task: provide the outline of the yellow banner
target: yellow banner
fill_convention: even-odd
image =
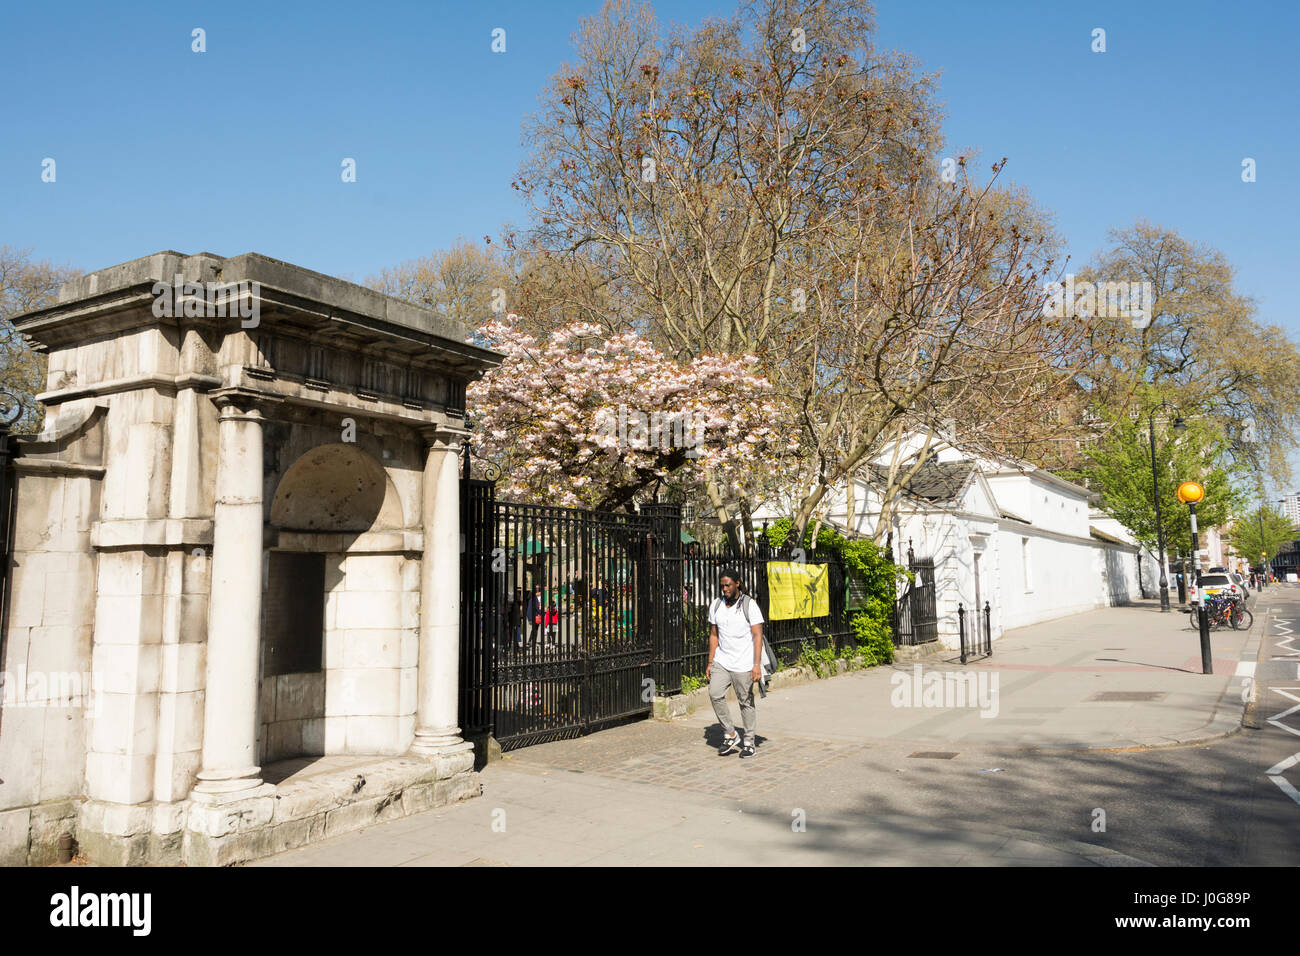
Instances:
[[[768,562],[769,620],[779,620],[823,617],[829,615],[829,583],[828,566],[824,564],[803,564],[791,562]]]

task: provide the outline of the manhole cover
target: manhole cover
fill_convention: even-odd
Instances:
[[[1100,692],[1087,699],[1088,701],[1103,702],[1136,702],[1159,701],[1166,697],[1166,692],[1138,691],[1112,691],[1108,692]]]
[[[922,751],[913,753],[908,755],[909,758],[932,759],[953,759],[959,754],[955,752],[944,752]]]

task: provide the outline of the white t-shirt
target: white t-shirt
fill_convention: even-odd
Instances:
[[[709,622],[718,628],[718,648],[713,664],[730,672],[747,673],[754,668],[754,641],[751,625],[765,623],[757,602],[751,597],[747,600],[740,595],[729,608],[723,598],[716,599],[710,607]],[[741,608],[748,607],[748,620]]]

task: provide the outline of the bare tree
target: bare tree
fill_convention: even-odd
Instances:
[[[14,395],[23,405],[23,414],[13,426],[15,431],[26,432],[38,430],[43,419],[43,410],[34,397],[45,388],[46,362],[44,356],[30,347],[9,321],[13,316],[54,304],[61,284],[81,273],[69,266],[56,266],[48,260],[33,260],[31,249],[20,249],[6,245],[0,247],[0,386]]]
[[[663,35],[647,7],[611,1],[576,36],[578,60],[560,71],[525,133],[532,150],[518,181],[536,209],[527,244],[604,288],[615,305],[604,321],[637,327],[683,359],[710,352],[755,353],[803,435],[799,455],[779,462],[781,475],[801,489],[791,536],[801,535],[829,490],[882,450],[900,421],[933,425],[960,417],[969,436],[993,439],[994,425],[1019,436],[1069,379],[1088,343],[1089,324],[1043,316],[1043,279],[1052,266],[1055,238],[1023,195],[973,182],[962,160],[936,166],[939,120],[930,78],[918,75],[907,58],[873,49],[871,7],[851,0],[746,2],[734,17]],[[733,534],[760,490],[755,481],[736,486],[706,483],[710,507]]]

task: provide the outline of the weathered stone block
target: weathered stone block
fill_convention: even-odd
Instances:
[[[353,668],[326,671],[326,683],[325,716],[394,716],[398,708],[400,693],[400,669],[394,668]]]
[[[203,690],[205,678],[206,648],[204,644],[189,643],[161,644],[159,654],[161,673],[160,690],[179,693]]]
[[[46,717],[45,708],[36,706],[10,706],[3,709],[3,731],[0,735],[0,778],[5,781],[0,793],[0,799],[7,808],[24,806],[39,803]]]
[[[348,717],[342,716],[333,716],[327,715],[323,721],[324,746],[322,752],[327,755],[347,753],[346,734]]]
[[[157,736],[158,703],[156,694],[130,694],[102,692],[97,695],[96,711],[92,724],[92,750],[100,754],[144,754],[153,752]]]
[[[395,595],[389,592],[346,591],[332,593],[337,603],[335,626],[345,630],[374,628],[397,629],[401,627],[401,614],[398,602],[393,599]]]
[[[44,707],[44,731],[41,760],[39,799],[44,802],[77,796],[84,790],[85,749],[87,725],[87,712],[84,706],[60,707]],[[10,715],[6,714],[4,720],[8,721]],[[0,778],[7,777],[0,771]]]
[[[398,721],[396,717],[378,716],[349,716],[347,720],[346,743],[348,753],[359,754],[400,754],[403,750],[398,734]]]
[[[96,599],[95,622],[95,643],[136,644],[161,643],[162,627],[162,596],[139,597],[102,595]]]
[[[400,793],[390,793],[382,796],[344,806],[329,812],[326,818],[326,837],[332,836],[401,817],[403,813]]]
[[[416,713],[418,689],[418,669],[412,665],[400,669],[398,713],[403,716],[410,715]]]
[[[398,555],[364,555],[352,554],[347,557],[345,587],[348,592],[374,592],[391,593],[401,590],[401,571],[402,557]]]
[[[160,644],[110,644],[95,642],[92,655],[93,668],[103,693],[114,695],[130,695],[151,694],[159,691],[160,664]]]
[[[76,834],[78,813],[81,801],[68,799],[39,804],[31,808],[30,847],[27,864],[34,866],[49,865],[58,862],[59,844],[60,838],[65,834]]]
[[[413,630],[418,629],[420,622],[420,596],[418,592],[404,592],[400,597],[401,611],[401,626],[406,629]]]
[[[315,717],[302,720],[302,754],[324,754],[324,717]]]
[[[440,780],[435,784],[435,805],[441,806],[480,796],[482,791],[481,783],[477,774],[468,770],[454,776],[450,779]]]
[[[408,752],[414,740],[415,715],[413,714],[404,715],[397,717],[397,727],[396,732],[397,736],[395,752],[401,754]]]
[[[31,809],[27,807],[0,812],[0,866],[25,866],[28,862]]]
[[[19,628],[39,627],[43,622],[45,591],[44,560],[41,554],[30,552],[18,552],[15,556],[15,564],[11,572],[10,633]]]
[[[145,554],[137,549],[123,551],[106,551],[99,554],[97,585],[97,593],[102,596],[131,596],[146,593],[144,589],[144,572]]]
[[[278,675],[276,684],[275,721],[296,720],[323,715],[325,678],[324,673]]]
[[[272,818],[276,803],[273,786],[264,785],[256,789],[257,796],[211,803],[201,801],[199,794],[192,794],[186,822],[187,830],[210,837],[221,837],[229,834],[265,828]]]
[[[401,631],[388,629],[352,629],[343,632],[343,657],[342,668],[390,668],[400,666]]]
[[[92,620],[92,597],[91,582],[79,572],[60,572],[47,575],[45,582],[45,593],[42,623],[46,625],[86,625]]]
[[[160,694],[158,698],[160,730],[158,744],[159,750],[170,753],[199,750],[202,746],[203,712],[204,695],[200,690],[177,694]]]
[[[86,783],[87,795],[93,799],[126,804],[136,804],[150,799],[152,790],[154,757],[152,753],[134,754],[122,754],[90,752],[86,760]]]
[[[185,594],[180,597],[179,639],[181,643],[202,643],[207,641],[207,631],[208,613],[210,602],[207,594]]]

